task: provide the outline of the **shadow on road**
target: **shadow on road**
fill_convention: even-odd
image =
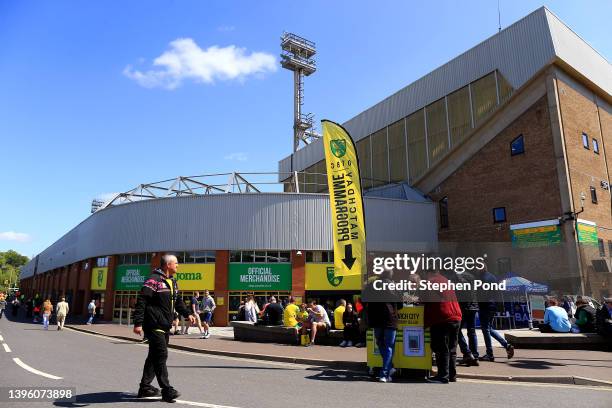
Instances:
[[[54,406],[63,407],[82,407],[87,406],[90,404],[104,404],[102,403],[114,404],[140,402],[151,402],[151,400],[138,398],[133,394],[129,394],[121,392],[101,392],[97,393],[81,394],[76,396],[76,402],[54,402]]]
[[[323,381],[328,381],[349,382],[353,381],[372,382],[378,381],[378,377],[369,375],[365,372],[349,371],[345,370],[329,369],[311,368],[310,370],[320,371],[318,373],[304,377],[307,379]],[[400,383],[423,383],[424,381],[425,373],[419,370],[415,370],[412,374],[402,374],[402,378],[398,376],[394,377],[393,382]]]

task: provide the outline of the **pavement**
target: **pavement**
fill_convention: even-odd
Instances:
[[[587,406],[591,408],[609,407],[612,400],[612,387],[603,387],[462,379],[448,385],[432,384],[400,378],[387,385],[374,381],[363,372],[320,366],[258,360],[189,352],[171,348],[168,359],[168,368],[171,382],[182,394],[175,405],[215,408],[285,408],[291,404],[337,407],[348,406],[354,408],[424,406],[452,406],[456,408],[506,407],[520,401],[521,408],[549,406],[562,407]],[[0,396],[6,398],[7,393],[1,388],[48,387],[73,388],[77,396],[75,402],[20,402],[0,400],[0,407],[120,407],[167,406],[156,397],[149,400],[138,399],[135,395],[148,348],[146,344],[73,330],[56,331],[52,326],[47,332],[40,324],[0,319],[0,343],[7,345],[0,347]],[[98,330],[108,325],[94,325],[91,329]]]
[[[505,381],[521,381],[545,383],[612,386],[612,353],[600,351],[576,350],[549,350],[517,349],[513,358],[509,360],[504,349],[494,341],[495,362],[481,362],[479,367],[457,367],[459,378]],[[189,335],[171,336],[170,346],[177,349],[207,354],[271,361],[321,366],[362,372],[366,370],[366,348],[345,348],[317,345],[309,348],[281,344],[242,342],[233,340],[232,327],[217,328],[212,327],[210,339],[200,339],[197,329],[192,328]],[[132,327],[110,323],[103,323],[94,325],[74,324],[68,326],[73,329],[131,341],[141,341],[139,337],[132,332]],[[479,333],[479,344],[484,345],[481,332]],[[480,353],[484,355],[484,348],[480,348]]]

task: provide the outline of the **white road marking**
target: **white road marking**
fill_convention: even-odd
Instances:
[[[2,344],[4,348],[5,352],[10,353],[11,351],[10,347],[7,345],[9,344],[3,343]]]
[[[24,363],[18,358],[13,358],[14,362],[21,367],[30,372],[44,377],[57,380],[61,380],[63,378],[57,376],[40,371],[31,367]]]
[[[239,408],[237,407],[222,405],[212,404],[200,402],[196,402],[183,400],[176,399],[174,403],[193,406],[209,408]],[[160,397],[149,397],[145,399],[156,400],[160,401]]]
[[[578,390],[591,390],[612,392],[612,388],[604,386],[588,386],[573,384],[565,384],[543,383],[511,381],[489,380],[485,379],[481,380],[473,379],[464,379],[458,378],[458,382],[467,383],[490,384],[494,384],[512,386],[538,387],[549,388],[570,388]]]
[[[4,341],[3,336],[0,335],[0,341]]]

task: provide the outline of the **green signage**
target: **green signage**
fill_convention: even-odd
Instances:
[[[144,282],[151,274],[151,265],[122,265],[117,268],[115,275],[115,290],[134,290],[139,291],[141,288]]]
[[[598,240],[597,227],[595,224],[591,224],[583,223],[579,221],[577,224],[578,240],[580,244],[591,245],[598,245]]]
[[[292,284],[292,273],[291,264],[241,263],[229,264],[229,290],[264,291],[272,290],[285,291],[290,291]]]
[[[561,243],[561,232],[558,225],[546,225],[548,226],[531,227],[511,230],[511,237],[513,247],[523,248],[547,246]]]

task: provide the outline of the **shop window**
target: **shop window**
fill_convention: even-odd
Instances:
[[[372,186],[375,187],[381,185],[388,184],[389,182],[388,149],[387,138],[387,128],[383,128],[372,135],[371,139],[372,159]]]
[[[597,154],[599,154],[599,148],[597,139],[593,138],[592,140],[593,148],[593,152]]]
[[[230,263],[287,263],[291,262],[290,251],[284,251],[270,250],[268,251],[230,251]]]
[[[190,251],[177,254],[178,259],[180,264],[182,258],[182,263],[190,264],[211,263],[215,263],[216,255],[215,251]]]
[[[421,109],[406,118],[406,126],[408,145],[408,162],[410,179],[410,183],[414,182],[419,177],[424,173],[427,168],[427,153],[425,135],[424,109]]]
[[[511,142],[511,156],[519,155],[520,154],[524,153],[524,138],[522,134],[521,134]]]
[[[447,228],[449,227],[448,206],[448,197],[444,197],[439,201],[440,223],[440,227],[443,228]]]
[[[443,98],[426,107],[427,129],[428,153],[430,166],[440,160],[448,150],[448,130],[446,118],[446,114],[445,99]]]
[[[334,261],[333,251],[306,251],[306,263],[333,263]]]
[[[96,259],[96,266],[99,267],[107,267],[108,265],[108,257],[100,257]]]
[[[403,118],[402,120],[396,122],[388,127],[389,160],[390,174],[390,182],[398,182],[407,180],[407,171],[406,148],[405,125]]]
[[[456,146],[467,137],[471,129],[471,112],[469,100],[469,90],[467,86],[447,96],[448,113],[451,139],[452,146]]]
[[[583,147],[588,150],[589,148],[589,139],[587,134],[583,132],[582,135],[582,137]]]
[[[604,240],[600,238],[598,238],[598,244],[599,254],[601,257],[605,257],[606,253],[605,254],[605,249]]]
[[[143,265],[151,263],[151,254],[145,253],[138,254],[123,254],[119,256],[119,265],[125,264],[130,265]]]
[[[494,223],[497,223],[506,222],[506,208],[504,207],[498,207],[493,209],[493,215]]]
[[[597,194],[595,187],[590,187],[590,189],[591,199],[592,203],[596,204],[598,203]]]

